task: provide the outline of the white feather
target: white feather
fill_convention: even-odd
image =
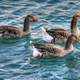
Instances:
[[[42,31],[43,35],[42,33],[42,39],[47,42],[52,42],[50,41],[54,38],[50,36],[42,26],[41,29],[43,32]]]
[[[0,34],[0,37],[2,37],[2,34]]]
[[[41,53],[33,46],[32,45],[33,51],[33,57],[37,57],[42,55],[42,53]]]
[[[46,32],[45,28],[41,27],[41,30],[44,32]]]

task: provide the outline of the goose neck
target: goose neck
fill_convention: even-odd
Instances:
[[[73,39],[72,41],[71,37],[72,36],[68,37],[65,47],[66,50],[71,49],[71,48],[73,45]]]
[[[24,25],[23,32],[26,32],[30,30],[29,23],[29,16],[27,16],[24,21]]]
[[[77,23],[77,19],[76,16],[73,16],[71,23],[71,33],[75,33],[77,29],[77,25],[76,27]]]

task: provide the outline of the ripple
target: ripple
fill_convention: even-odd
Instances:
[[[64,28],[68,30],[70,29],[70,24],[72,16],[78,11],[80,10],[80,1],[78,0],[54,0],[16,0],[0,0],[0,25],[5,25],[3,24],[9,25],[13,25],[19,27],[22,31],[23,26],[23,22],[26,15],[30,14],[34,15],[39,16],[39,21],[35,23],[30,23],[30,26],[32,30],[32,34],[27,37],[20,39],[11,39],[3,40],[5,39],[0,39],[0,80],[27,80],[25,79],[32,80],[79,80],[80,78],[80,54],[79,48],[80,50],[79,44],[76,44],[75,47],[76,48],[74,52],[71,54],[62,59],[55,58],[55,59],[35,59],[30,59],[31,57],[32,51],[30,45],[30,41],[37,42],[43,42],[42,40],[43,32],[41,32],[40,27],[44,27],[51,28],[60,27]],[[20,17],[18,18],[15,17]]]

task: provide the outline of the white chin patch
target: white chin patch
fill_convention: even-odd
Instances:
[[[43,32],[42,37],[42,39],[47,42],[51,42],[53,38],[53,37],[50,36],[42,26],[41,30],[43,31],[42,34]]]
[[[42,56],[42,52],[41,54],[34,46],[32,46],[33,50],[33,52],[32,56],[34,57],[38,57]]]

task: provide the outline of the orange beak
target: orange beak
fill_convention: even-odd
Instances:
[[[38,21],[38,17],[34,16],[32,16],[32,21],[34,22]]]

